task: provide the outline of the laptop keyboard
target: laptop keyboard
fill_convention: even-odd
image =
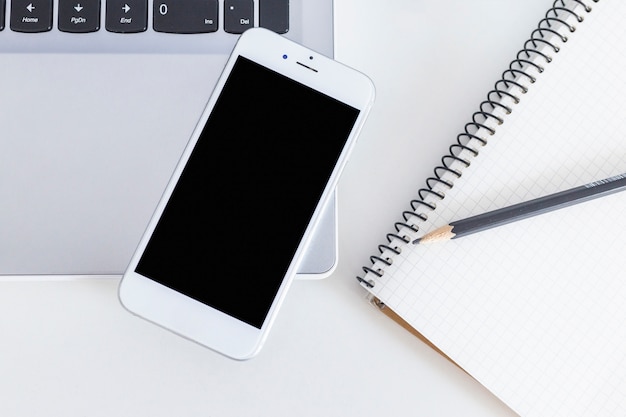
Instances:
[[[240,34],[250,27],[260,26],[284,35],[290,31],[290,0],[0,0],[0,52],[229,52]]]

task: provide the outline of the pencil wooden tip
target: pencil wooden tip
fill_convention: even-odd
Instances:
[[[452,231],[455,226],[446,225],[426,234],[420,238],[415,239],[412,244],[421,244],[439,241],[443,241],[453,239],[456,235]]]

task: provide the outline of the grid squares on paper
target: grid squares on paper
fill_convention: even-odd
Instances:
[[[626,285],[621,278],[626,267],[626,244],[618,231],[626,229],[626,193],[621,193],[441,244],[407,246],[371,291],[473,376],[522,416],[597,416],[626,414],[626,307]],[[458,219],[626,172],[626,82],[623,75],[626,65],[626,25],[619,19],[626,15],[626,2],[603,0],[597,4],[539,77],[477,156],[429,218],[426,227],[437,227]]]

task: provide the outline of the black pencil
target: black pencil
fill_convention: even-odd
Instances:
[[[626,188],[626,174],[622,174],[597,181],[553,194],[467,218],[452,222],[429,233],[413,241],[413,244],[450,240],[534,216],[583,202],[620,191]]]

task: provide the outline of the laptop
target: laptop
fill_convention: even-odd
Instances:
[[[200,115],[227,58],[240,34],[251,26],[263,26],[332,58],[333,54],[333,0],[0,0],[0,275],[119,275],[124,271]],[[337,260],[336,197],[328,206],[299,272],[302,278],[323,278],[333,270]],[[241,221],[254,223],[254,201],[250,201],[250,218]]]

